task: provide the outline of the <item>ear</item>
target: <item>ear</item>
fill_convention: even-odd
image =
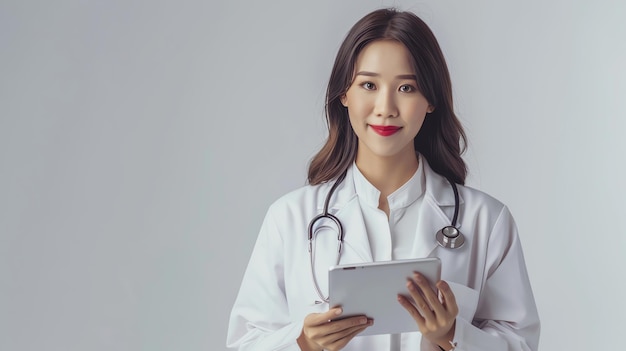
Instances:
[[[349,107],[347,105],[347,96],[345,94],[340,97],[341,104],[345,107]]]
[[[435,107],[429,104],[428,108],[427,109],[427,113],[432,113],[435,109]]]

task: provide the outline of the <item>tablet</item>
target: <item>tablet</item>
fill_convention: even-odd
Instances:
[[[358,315],[364,315],[374,320],[374,324],[358,335],[393,334],[418,331],[418,327],[415,321],[397,300],[397,294],[410,295],[406,286],[407,279],[416,271],[422,274],[433,285],[440,280],[441,270],[441,262],[439,258],[425,258],[421,259],[400,260],[332,266],[329,270],[329,303],[331,307],[341,306],[343,310],[342,318]]]

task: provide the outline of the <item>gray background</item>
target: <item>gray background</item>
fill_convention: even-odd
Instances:
[[[304,184],[307,164],[324,140],[323,95],[336,49],[348,29],[357,19],[375,8],[392,5],[415,12],[431,25],[446,54],[453,79],[456,109],[469,134],[470,183],[507,203],[517,219],[543,326],[541,344],[543,350],[613,349],[620,346],[625,302],[626,234],[622,229],[626,196],[624,150],[626,75],[626,4],[616,1],[317,1],[69,1],[0,1],[0,350],[224,350],[228,316],[265,210],[277,197]]]

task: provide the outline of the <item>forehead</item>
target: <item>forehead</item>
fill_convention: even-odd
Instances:
[[[406,47],[400,42],[393,40],[377,40],[367,45],[358,55],[355,66],[355,73],[362,71],[372,72],[382,74],[388,73],[391,74],[415,74],[413,65],[410,58],[410,54]]]

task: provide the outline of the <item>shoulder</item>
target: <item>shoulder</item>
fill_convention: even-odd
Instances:
[[[324,183],[320,185],[306,185],[291,191],[277,198],[268,208],[263,223],[262,232],[267,232],[274,236],[273,240],[282,241],[286,245],[290,245],[294,244],[294,240],[300,242],[307,238],[307,229],[312,218],[321,213],[323,204],[324,198],[320,198],[328,191],[323,190],[327,187]]]
[[[476,232],[483,232],[488,236],[484,237],[491,242],[491,250],[497,252],[504,252],[509,245],[517,240],[517,227],[516,222],[508,207],[501,201],[483,191],[467,186],[459,186],[459,191],[464,201],[462,205],[462,209],[460,213],[473,223],[472,228],[481,229]]]
[[[288,212],[299,211],[305,213],[318,212],[323,209],[325,201],[330,194],[331,200],[329,207],[329,211],[336,211],[352,200],[355,195],[355,191],[352,172],[348,170],[346,177],[342,179],[334,179],[327,182],[315,185],[306,185],[290,192],[280,197],[270,206],[270,210],[275,211],[290,211]],[[336,187],[332,194],[329,193],[333,187]]]
[[[494,226],[498,223],[508,226],[515,225],[515,220],[507,205],[493,196],[481,190],[468,186],[459,186],[459,191],[465,202],[465,208],[470,212],[474,212],[479,216],[486,219]]]
[[[329,187],[327,183],[316,185],[306,185],[291,191],[281,196],[270,205],[268,212],[271,213],[281,213],[283,214],[296,211],[300,212],[309,210],[310,209],[317,209],[321,196],[326,193]]]
[[[481,190],[474,188],[470,186],[462,185],[458,185],[460,195],[464,201],[469,205],[474,206],[495,212],[500,212],[507,207],[506,205],[498,199],[487,193]]]
[[[494,197],[485,192],[469,186],[456,184],[456,188],[458,189],[460,205],[472,210],[480,211],[499,212],[505,207],[503,203]],[[429,167],[428,163],[424,161],[424,172],[426,180],[426,193],[440,206],[455,206],[454,190],[450,182],[443,176],[437,173]]]

